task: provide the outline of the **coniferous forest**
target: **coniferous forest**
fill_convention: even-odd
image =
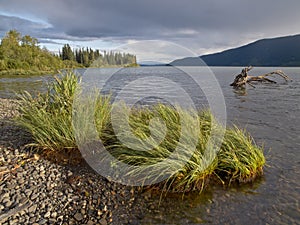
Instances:
[[[124,53],[109,51],[110,52],[105,51],[101,54],[99,50],[94,50],[90,48],[82,48],[72,49],[69,44],[65,44],[62,48],[62,50],[59,54],[60,58],[65,61],[73,62],[74,63],[75,62],[85,67],[93,66],[94,67],[108,66],[119,65],[132,65],[136,64],[136,56],[128,53]]]
[[[21,36],[23,35],[16,30],[9,30],[1,40],[0,49],[0,74],[38,74],[55,72],[60,69],[71,68],[90,67],[88,66],[98,67],[121,66],[136,66],[136,56],[132,54],[108,51],[110,52],[103,51],[103,53],[98,50],[94,50],[90,48],[79,48],[72,49],[69,44],[65,44],[62,48],[59,54],[54,54],[44,47],[40,47],[37,39],[28,35]]]

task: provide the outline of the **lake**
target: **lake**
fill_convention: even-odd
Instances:
[[[254,88],[248,86],[246,90],[236,90],[229,86],[236,74],[240,72],[242,68],[234,67],[212,67],[211,69],[217,80],[224,96],[227,114],[227,125],[234,123],[250,132],[254,139],[259,145],[263,144],[267,161],[263,177],[250,184],[228,187],[210,187],[200,195],[196,193],[188,194],[183,198],[176,196],[164,198],[159,207],[152,210],[146,210],[146,216],[140,220],[140,224],[229,224],[300,224],[300,218],[300,119],[300,68],[274,68],[266,67],[254,68],[251,74],[257,75],[279,69],[283,70],[294,81],[286,83],[282,80],[276,78],[278,84],[259,84]],[[213,95],[215,86],[203,86],[207,78],[206,69],[192,76],[184,76],[179,71],[169,68],[151,67],[141,68],[129,68],[118,71],[114,69],[90,70],[88,82],[94,81],[104,87],[104,93],[112,92],[114,97],[123,96],[122,98],[134,103],[145,104],[159,100],[171,103],[175,100],[184,105],[188,96],[197,107],[206,107],[210,104],[210,100],[206,98],[206,94]],[[45,83],[53,81],[53,76],[8,76],[0,77],[0,98],[15,98],[15,92],[26,90],[32,93],[45,91]],[[203,82],[199,87],[191,77],[201,78]],[[151,201],[155,204],[159,202],[159,196]],[[105,83],[100,81],[109,78]],[[85,69],[78,72],[84,73]]]

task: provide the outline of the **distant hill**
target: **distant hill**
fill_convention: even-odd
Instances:
[[[166,66],[167,64],[156,61],[141,61],[137,63],[141,66]]]
[[[256,66],[300,66],[300,35],[293,35],[295,36],[290,36],[268,39],[262,39],[246,45],[237,48],[231,49],[221,52],[212,54],[200,56],[200,57],[207,65],[212,66],[245,66],[249,65]],[[190,57],[188,58],[178,59],[170,63],[173,65],[182,66],[186,66],[199,65],[198,57]]]

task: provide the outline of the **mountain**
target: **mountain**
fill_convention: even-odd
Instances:
[[[137,63],[141,66],[166,66],[167,64],[156,61],[141,61]]]
[[[237,48],[226,50],[222,52],[207,55],[199,56],[207,65],[212,66],[245,66],[249,65],[256,66],[300,66],[300,35],[293,35],[295,36],[290,36],[267,39],[262,39],[246,45]],[[199,57],[190,57],[188,58],[178,59],[172,62],[171,61],[171,65],[180,66],[194,66],[199,65]]]

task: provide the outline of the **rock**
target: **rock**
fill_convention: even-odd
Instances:
[[[40,225],[48,223],[47,222],[47,220],[45,219],[41,219],[38,223]]]
[[[31,206],[28,210],[29,213],[34,213],[36,211],[37,205],[35,204]]]
[[[101,210],[98,210],[97,213],[98,216],[101,216],[103,214]]]
[[[26,189],[25,192],[26,195],[29,196],[32,194],[33,190],[31,189]]]
[[[80,221],[84,218],[82,214],[80,213],[76,213],[74,216],[74,218],[78,221]]]
[[[49,224],[55,224],[56,223],[56,219],[52,218],[49,219]]]
[[[57,212],[53,212],[51,215],[52,218],[56,218],[57,216]]]
[[[113,223],[122,225],[124,221],[119,217],[120,212],[125,212],[127,220],[137,217],[130,212],[134,211],[129,204],[129,200],[130,190],[109,181],[94,173],[88,168],[84,166],[71,166],[67,165],[63,166],[53,163],[44,159],[43,156],[35,156],[31,153],[25,156],[29,158],[33,157],[37,160],[30,160],[23,165],[14,175],[14,179],[9,179],[4,182],[0,182],[0,215],[9,211],[19,205],[30,203],[24,210],[0,222],[2,225],[17,224],[82,224],[93,225],[100,224],[104,225],[112,223],[111,218],[113,212],[117,219]],[[21,132],[10,128],[6,131],[7,127],[1,127],[0,136],[0,163],[0,171],[7,169],[12,169],[17,155],[27,154],[25,148],[19,148],[16,152],[14,148],[2,148],[1,143],[4,137],[8,140],[16,134],[16,139],[27,136]],[[66,178],[75,175],[80,177],[80,183],[75,181],[73,185],[66,183]],[[123,200],[124,206],[120,205]],[[1,116],[1,106],[0,108],[0,118]],[[2,126],[2,121],[0,121],[0,126]],[[0,97],[0,106],[2,101]],[[26,142],[19,142],[24,144]]]
[[[74,174],[70,171],[68,171],[67,174],[68,177],[72,176]]]
[[[19,185],[22,185],[24,183],[24,179],[23,178],[19,178],[18,181]]]
[[[62,215],[58,217],[57,220],[57,221],[61,221],[59,222],[63,221],[63,219],[64,217]]]
[[[9,200],[5,202],[5,207],[8,208],[13,204],[10,200]]]
[[[108,211],[107,210],[107,206],[105,205],[103,209],[104,212]]]
[[[9,198],[10,194],[11,193],[7,192],[6,193],[2,195],[2,199]]]
[[[75,202],[80,200],[80,197],[76,195],[71,198],[73,202],[74,200]]]
[[[88,225],[94,225],[96,223],[90,220],[85,224]]]
[[[103,218],[98,222],[102,225],[107,225],[107,222],[105,218]]]
[[[30,224],[34,224],[36,220],[36,218],[35,217],[31,217],[29,220]]]
[[[45,204],[43,201],[40,205],[40,209],[44,209],[46,205]]]
[[[15,188],[15,184],[13,182],[12,180],[12,182],[8,183],[6,187],[8,188],[6,189],[10,189],[8,190],[13,189]]]
[[[18,219],[14,219],[12,220],[11,220],[9,224],[18,224],[19,222],[19,220]]]
[[[35,200],[38,196],[38,195],[39,194],[36,193],[32,194],[30,198],[31,200]]]
[[[51,212],[49,210],[44,216],[44,218],[49,218],[51,214]]]

